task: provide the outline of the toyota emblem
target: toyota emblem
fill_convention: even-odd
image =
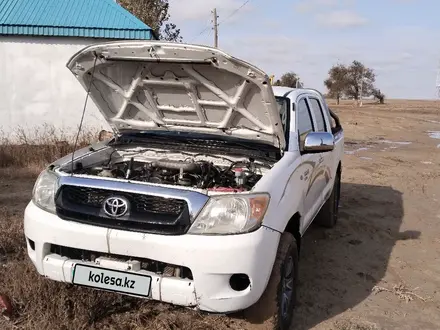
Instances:
[[[115,218],[124,216],[128,211],[129,207],[129,203],[128,200],[122,197],[109,197],[104,201],[103,205],[103,209],[106,214],[111,217],[115,217]]]

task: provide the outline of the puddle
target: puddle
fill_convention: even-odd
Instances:
[[[433,164],[432,162],[428,161],[421,161],[422,164],[428,164],[426,165]]]
[[[343,153],[350,155],[354,155],[356,152],[369,150],[371,148],[362,147],[354,150],[343,151],[345,152]]]
[[[404,145],[408,145],[412,143],[413,142],[405,141],[395,141],[385,140],[381,140],[378,142],[390,144]]]
[[[428,134],[430,138],[436,139],[440,139],[440,131],[427,131]]]
[[[373,158],[367,157],[359,157],[360,159],[367,160],[373,160]]]
[[[345,150],[344,153],[348,155],[354,155],[361,151],[365,151],[373,149],[374,150],[375,144],[380,143],[387,144],[390,146],[386,146],[382,145],[381,152],[391,149],[396,149],[401,145],[409,145],[413,143],[409,141],[402,141],[380,140],[376,141],[378,142],[373,142],[371,141],[367,143],[368,147],[361,147],[356,149],[350,150]],[[354,146],[358,145],[361,143],[351,142],[346,142],[347,145]],[[358,157],[365,160],[372,160],[372,158],[366,157]],[[440,134],[439,137],[440,139]]]

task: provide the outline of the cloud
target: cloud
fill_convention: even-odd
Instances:
[[[222,49],[259,67],[267,73],[280,77],[284,72],[291,71],[298,73],[305,85],[326,92],[323,83],[331,66],[339,62],[348,65],[354,60],[358,60],[374,70],[377,76],[376,85],[391,98],[397,97],[410,98],[434,97],[435,77],[440,53],[434,52],[440,45],[428,50],[429,44],[423,42],[427,40],[434,40],[439,33],[435,30],[400,26],[379,34],[364,35],[361,39],[350,34],[340,35],[336,38],[321,38],[317,44],[314,39],[288,36],[281,34],[256,36],[252,34],[245,36],[229,36],[222,44]],[[405,38],[402,42],[402,29],[411,38]],[[412,81],[417,81],[416,89]],[[422,40],[424,45],[419,45]],[[413,49],[419,47],[419,51]]]
[[[333,7],[338,5],[339,4],[339,0],[310,0],[306,1],[303,1],[298,3],[294,5],[294,8],[297,12],[302,13],[306,13],[311,12],[322,7]]]
[[[264,70],[272,70],[276,67],[279,71],[286,70],[292,66],[296,67],[306,59],[308,44],[304,39],[280,35],[261,35],[259,36],[250,36],[246,38],[232,38],[224,40],[222,48],[226,51],[232,54],[256,65]],[[300,52],[296,51],[299,49],[303,50]],[[236,47],[239,43],[239,48]]]
[[[272,19],[267,19],[269,20],[265,20],[263,25],[269,30],[281,30],[283,27],[283,23],[278,20]]]
[[[173,22],[194,21],[206,19],[207,23],[213,17],[212,12],[213,8],[217,8],[220,22],[224,18],[225,18],[238,8],[244,3],[240,0],[202,0],[204,1],[196,0],[170,0],[170,15],[172,18]],[[237,17],[253,9],[251,4],[248,4],[235,14],[233,15]]]
[[[377,73],[377,85],[388,97],[419,98],[434,97],[436,72],[440,55],[440,43],[432,42],[440,37],[440,33],[434,17],[415,20],[404,24],[402,20],[387,19],[395,12],[395,6],[385,6],[394,0],[372,0],[371,6],[360,6],[357,0],[281,0],[277,10],[270,2],[260,2],[252,1],[234,15],[228,22],[236,21],[236,24],[220,24],[220,48],[237,57],[247,61],[278,77],[288,71],[294,71],[300,75],[306,86],[326,91],[323,83],[331,66],[339,62],[349,64],[354,60],[359,60]],[[244,0],[170,0],[171,20],[176,21],[186,41],[191,42],[206,26],[212,26],[212,8],[217,7],[220,21],[228,16],[243,4]],[[213,45],[212,30],[209,30],[195,39],[196,43]],[[375,9],[383,3],[383,15],[375,15]],[[297,30],[292,35],[292,26]],[[311,28],[310,24],[321,28]],[[354,27],[366,26],[359,29]]]
[[[354,0],[308,0],[297,3],[294,7],[294,10],[301,14],[306,14],[313,15],[314,21],[321,26],[341,29],[344,28],[359,26],[364,25],[369,21],[351,8],[354,6]]]
[[[326,27],[337,28],[344,28],[355,27],[364,25],[368,23],[367,19],[356,12],[351,10],[337,10],[324,13],[317,14],[315,18],[318,24]]]
[[[320,12],[324,10],[328,10],[330,8],[343,8],[351,6],[353,4],[353,0],[304,0],[294,5],[295,12],[303,13],[307,13],[316,11]]]

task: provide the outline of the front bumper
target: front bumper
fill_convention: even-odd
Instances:
[[[135,274],[149,275],[152,279],[149,298],[182,306],[195,307],[205,311],[224,313],[245,309],[258,301],[265,289],[270,276],[277,250],[280,236],[278,232],[265,227],[248,234],[224,236],[202,236],[196,235],[166,236],[131,232],[92,226],[64,220],[39,208],[31,201],[25,210],[24,221],[24,229],[27,240],[28,255],[40,274],[57,281],[72,283],[72,274],[75,264],[86,264],[97,266],[94,262],[70,258],[51,252],[52,245],[61,246],[127,257],[132,260],[139,258],[149,259],[189,268],[192,273],[192,279],[183,279],[179,277],[171,277],[144,270],[131,271]],[[233,274],[246,274],[250,280],[250,285],[242,291],[234,290],[230,284],[230,279]]]

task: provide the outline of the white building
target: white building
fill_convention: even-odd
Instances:
[[[30,132],[43,125],[49,125],[69,133],[77,131],[84,105],[86,93],[66,66],[67,61],[76,52],[87,45],[103,40],[140,39],[155,39],[153,30],[120,6],[113,0],[0,0],[0,131],[8,135],[17,130],[20,126]],[[96,130],[108,127],[90,98],[89,100],[83,128]]]

